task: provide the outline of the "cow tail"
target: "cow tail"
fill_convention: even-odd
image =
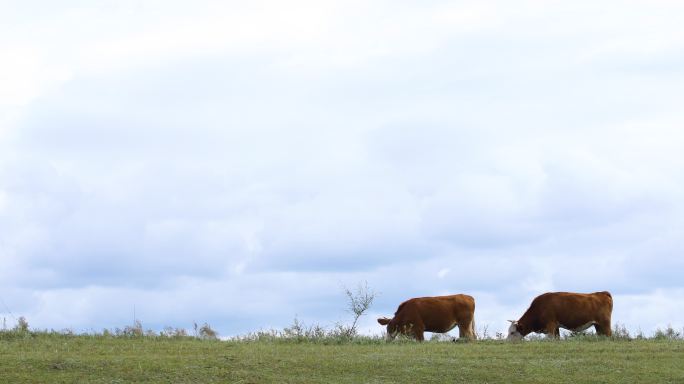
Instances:
[[[473,339],[477,339],[476,328],[475,321],[475,317],[474,314],[471,323],[471,332]]]

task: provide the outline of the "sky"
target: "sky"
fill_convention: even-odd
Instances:
[[[549,291],[611,291],[614,299],[613,322],[647,333],[668,326],[684,328],[684,128],[684,30],[680,27],[684,4],[678,1],[355,1],[0,1],[0,314],[10,326],[22,315],[33,328],[97,331],[130,325],[135,317],[148,329],[208,323],[224,337],[289,326],[294,319],[327,327],[352,322],[343,290],[367,282],[377,298],[359,325],[364,334],[381,334],[375,318],[392,315],[401,302],[412,297],[465,293],[476,297],[476,325],[492,334],[507,329],[507,319],[518,319],[536,295]]]

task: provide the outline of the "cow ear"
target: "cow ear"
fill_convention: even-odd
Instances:
[[[378,318],[377,320],[379,324],[383,325],[387,325],[390,321],[392,319],[389,319],[385,317],[381,318]]]

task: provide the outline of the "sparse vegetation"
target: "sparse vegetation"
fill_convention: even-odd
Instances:
[[[620,339],[624,339],[626,340],[631,339],[630,333],[624,325],[619,323],[615,323],[615,324],[612,331],[612,338],[620,340]]]
[[[267,330],[261,330],[232,338],[231,341],[246,342],[296,343],[342,344],[347,343],[355,344],[373,342],[384,340],[378,336],[365,336],[356,334],[350,335],[348,326],[337,324],[331,329],[326,328],[318,324],[308,325],[305,324],[296,317],[291,325],[280,330],[273,329]]]
[[[16,332],[20,333],[24,333],[29,331],[29,325],[26,319],[23,316],[19,318],[16,325],[13,329]]]
[[[175,328],[170,326],[166,326],[159,334],[160,337],[177,338],[188,337],[187,331],[185,329],[181,328]]]
[[[127,326],[122,330],[118,329],[115,330],[115,334],[118,335],[128,337],[140,337],[146,335],[143,329],[142,324],[140,320],[136,320],[133,325]]]
[[[199,328],[198,335],[199,339],[208,340],[217,340],[218,338],[218,333],[214,330],[213,330],[209,324],[205,323]]]
[[[137,337],[93,335],[66,335],[56,332],[17,332],[10,330],[0,334],[0,375],[4,382],[20,383],[77,382],[107,383],[130,382],[140,383],[191,382],[214,383],[234,382],[255,383],[357,383],[362,382],[385,383],[468,383],[477,382],[500,383],[583,383],[684,382],[684,368],[680,361],[684,350],[684,341],[652,338],[627,342],[605,338],[598,342],[586,342],[585,338],[570,339],[557,342],[542,340],[514,344],[495,340],[481,340],[469,343],[449,343],[438,341],[417,342],[408,340],[388,343],[380,338],[340,338],[334,343],[321,342],[315,332],[307,338],[305,329],[298,339],[273,338],[246,341],[234,340],[227,341],[205,340],[192,337]]]
[[[491,337],[489,333],[489,326],[486,324],[481,327],[476,327],[475,336],[476,334],[476,339],[480,339],[482,340],[486,339],[490,339]],[[496,338],[499,339],[503,338],[503,334],[499,333],[497,333]]]
[[[657,328],[653,337],[657,340],[682,340],[682,332],[677,331],[673,329],[671,325],[669,325],[663,330]]]
[[[487,338],[468,343],[451,343],[449,335],[436,335],[422,344],[406,337],[388,343],[380,336],[347,336],[345,328],[326,329],[318,325],[306,325],[295,318],[293,324],[281,330],[262,331],[220,342],[207,323],[196,327],[198,337],[190,336],[181,328],[166,327],[161,333],[144,330],[140,322],[122,329],[97,333],[76,334],[72,331],[31,331],[25,318],[10,330],[0,331],[0,376],[5,382],[22,383],[47,382],[83,382],[106,383],[125,382],[148,383],[167,382],[326,383],[330,382],[349,383],[365,382],[386,383],[415,382],[576,383],[684,382],[684,367],[681,363],[684,346],[683,333],[670,327],[655,332],[651,337],[631,336],[624,326],[616,324],[613,337],[598,336],[592,333],[570,334],[563,341],[555,342],[542,338],[521,343],[510,343],[494,338]]]

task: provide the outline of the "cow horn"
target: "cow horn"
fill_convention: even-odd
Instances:
[[[515,323],[518,321],[512,320],[506,320],[511,323]]]

